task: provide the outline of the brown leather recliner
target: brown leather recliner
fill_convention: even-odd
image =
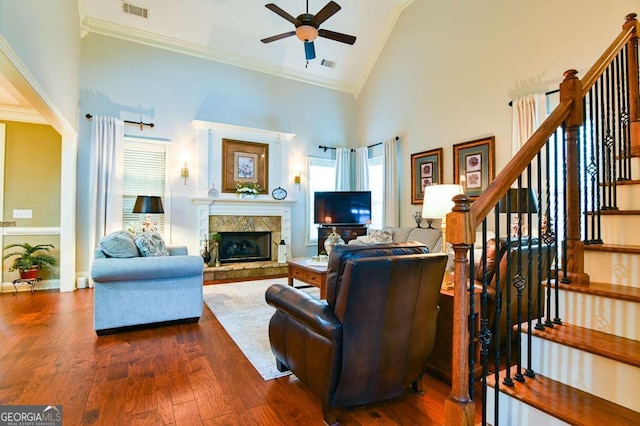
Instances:
[[[538,245],[538,240],[534,239],[530,250],[526,241],[518,247],[517,241],[511,241],[510,247],[503,241],[499,243],[500,248],[496,259],[495,240],[487,241],[486,264],[488,274],[484,274],[485,261],[482,256],[476,269],[476,288],[481,288],[483,281],[487,279],[488,285],[487,314],[488,324],[493,335],[491,346],[492,352],[497,342],[502,350],[506,347],[508,330],[511,330],[511,341],[516,341],[519,336],[511,326],[518,324],[518,310],[522,322],[528,321],[529,303],[531,308],[531,319],[534,324],[537,320],[539,311],[544,314],[545,289],[543,285],[549,275],[550,263],[555,259],[555,246]],[[514,283],[518,275],[522,276],[525,285],[522,291],[520,303],[518,299],[518,291]],[[499,288],[500,292],[500,300],[496,293],[496,283],[498,276],[500,281]],[[499,299],[500,307],[499,316],[496,316],[496,306]],[[497,275],[494,267],[496,260],[500,266]],[[542,299],[539,300],[539,290],[542,290]],[[529,260],[531,260],[531,270],[529,270]],[[517,257],[520,250],[520,259]]]
[[[370,246],[338,246],[331,252],[327,277],[327,301],[318,300],[301,291],[285,285],[275,284],[266,291],[266,301],[277,309],[269,323],[270,344],[280,371],[289,369],[313,392],[322,400],[324,420],[330,424],[336,422],[334,407],[359,405],[389,399],[402,394],[409,385],[418,390],[426,361],[433,348],[440,290],[447,259],[444,254],[427,254],[428,248],[418,243],[411,242]]]

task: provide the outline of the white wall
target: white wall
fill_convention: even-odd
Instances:
[[[80,30],[77,0],[60,0],[52,1],[30,0],[0,0],[0,34],[5,40],[44,91],[53,104],[49,106],[57,110],[74,130],[77,129],[77,113],[79,93],[80,53]]]
[[[141,131],[136,127],[126,126],[125,133],[140,137],[159,138],[171,141],[172,163],[170,170],[172,193],[172,244],[187,244],[197,227],[195,206],[189,200],[207,195],[198,193],[193,181],[184,186],[180,176],[182,155],[192,156],[191,164],[196,164],[197,146],[197,130],[192,121],[199,120],[297,134],[289,144],[288,170],[304,168],[306,155],[324,155],[317,145],[356,145],[355,100],[352,95],[206,60],[90,33],[82,41],[82,63],[80,93],[80,114],[110,115],[133,121],[154,122],[155,128]],[[78,239],[78,269],[88,268],[89,252],[92,248],[87,247],[87,218],[81,214],[87,202],[88,153],[91,123],[82,119],[79,126]],[[314,255],[315,246],[304,246],[304,221],[294,220],[292,248],[293,256]],[[305,200],[304,188],[299,192],[291,180],[280,184],[289,191],[289,199],[298,199],[292,213],[294,218],[304,218]],[[191,176],[199,172],[191,168]]]
[[[488,0],[480,2],[415,1],[403,11],[358,97],[357,106],[358,135],[361,146],[396,134],[401,137],[401,222],[403,226],[415,226],[411,215],[421,207],[411,205],[410,154],[444,146],[444,183],[453,183],[453,144],[492,135],[496,137],[496,166],[497,173],[511,157],[511,109],[507,104],[513,98],[538,91],[542,92],[557,89],[565,70],[575,68],[583,75],[620,31],[626,14],[639,11],[637,1],[566,0],[516,1]]]

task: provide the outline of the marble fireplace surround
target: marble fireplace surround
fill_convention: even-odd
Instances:
[[[271,232],[271,238],[269,250],[271,261],[277,261],[277,245],[274,250],[274,243],[279,243],[281,238],[281,216],[246,216],[224,215],[209,215],[209,232],[232,232],[236,233],[253,232]],[[241,259],[236,262],[243,262]]]
[[[279,243],[282,238],[289,246],[291,239],[291,209],[295,201],[279,201],[264,197],[253,200],[234,198],[221,198],[217,199],[201,198],[191,200],[197,206],[198,214],[199,246],[201,251],[204,243],[204,236],[212,232],[231,231],[237,232],[248,231],[272,231],[272,241]],[[277,248],[272,247],[272,260],[277,260]]]

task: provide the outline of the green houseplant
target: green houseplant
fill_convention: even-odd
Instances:
[[[13,243],[5,246],[4,250],[15,248],[21,249],[5,254],[2,259],[4,261],[10,258],[15,257],[9,271],[19,270],[20,274],[20,278],[24,280],[37,278],[38,270],[47,269],[56,264],[56,259],[48,253],[54,246],[51,244],[40,244],[33,246],[26,242],[24,243]]]

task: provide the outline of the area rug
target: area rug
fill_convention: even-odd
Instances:
[[[265,292],[268,287],[275,283],[287,284],[287,278],[270,279],[204,286],[204,300],[206,304],[247,358],[266,381],[291,374],[290,372],[279,372],[276,367],[275,358],[271,351],[268,334],[268,323],[275,310],[265,302]],[[314,287],[303,290],[315,297],[319,297],[319,289]]]

